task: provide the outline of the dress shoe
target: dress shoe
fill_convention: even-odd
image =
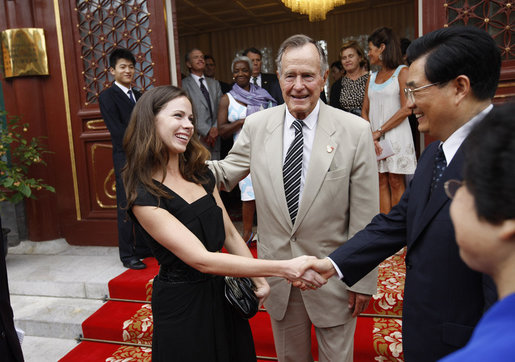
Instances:
[[[123,262],[123,266],[130,269],[138,270],[145,269],[146,267],[146,265],[141,261],[137,259],[130,259],[128,260]]]

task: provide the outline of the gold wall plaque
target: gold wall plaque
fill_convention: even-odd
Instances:
[[[48,64],[46,46],[45,41],[44,30],[40,28],[19,28],[15,29],[9,29],[1,32],[2,47],[4,70],[4,74],[6,78],[11,77],[41,75],[48,75]]]

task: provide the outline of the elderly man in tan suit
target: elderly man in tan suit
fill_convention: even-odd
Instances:
[[[209,163],[217,179],[227,189],[231,189],[251,171],[255,194],[258,219],[258,256],[263,259],[287,259],[305,254],[324,257],[365,226],[378,211],[378,186],[376,157],[369,124],[361,118],[326,105],[318,99],[329,73],[325,52],[312,39],[303,35],[294,35],[281,44],[277,60],[279,80],[285,104],[256,113],[248,117],[233,148],[224,160]],[[311,324],[315,326],[319,348],[319,361],[353,361],[353,339],[357,314],[366,308],[371,295],[376,291],[377,271],[373,271],[351,288],[335,278],[330,279],[326,285],[316,291],[301,291],[280,278],[269,278],[271,294],[265,305],[271,317],[275,344],[279,361],[306,362],[314,360],[311,354]]]

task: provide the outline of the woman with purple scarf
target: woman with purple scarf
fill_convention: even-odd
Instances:
[[[250,83],[252,68],[252,64],[249,58],[245,56],[237,56],[233,61],[231,67],[233,75],[234,84],[231,91],[222,97],[219,105],[218,118],[218,131],[220,137],[226,138],[232,135],[236,139],[244,123],[246,116],[269,107],[275,106],[277,103],[273,97],[264,89],[255,85]],[[246,178],[239,182],[242,204],[243,234],[243,239],[249,244],[254,239],[254,234],[252,230],[255,211],[255,202],[254,191],[252,186],[250,173]]]

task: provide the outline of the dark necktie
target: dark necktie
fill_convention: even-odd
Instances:
[[[253,77],[253,84],[257,86],[258,86],[257,77]]]
[[[130,101],[134,104],[136,103],[135,98],[134,98],[132,90],[128,90],[128,92],[127,92],[129,96]]]
[[[304,124],[302,120],[296,120],[292,123],[295,129],[295,134],[294,139],[289,148],[286,155],[283,167],[283,179],[288,210],[293,224],[294,224],[298,212],[301,178],[303,154],[303,135],[302,128]]]
[[[209,108],[210,118],[212,121],[213,117],[212,110],[209,93],[203,82],[205,79],[203,78],[201,78],[199,79],[200,83],[200,89],[203,94],[205,98]]]
[[[433,192],[442,176],[446,168],[447,164],[444,152],[443,153],[442,145],[440,144],[435,155],[432,180],[431,185],[431,192]]]

